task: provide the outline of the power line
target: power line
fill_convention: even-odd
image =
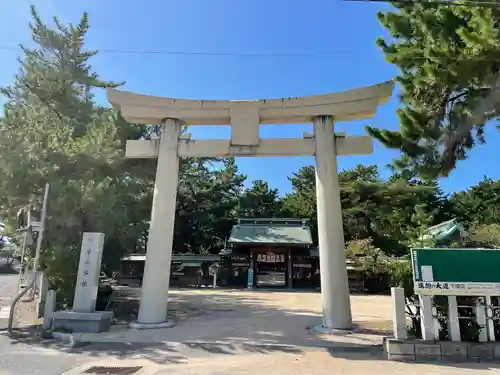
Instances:
[[[278,53],[226,52],[187,51],[150,50],[128,49],[105,49],[96,48],[99,54],[131,54],[181,56],[197,56],[220,57],[246,57],[269,58],[327,58],[350,57],[356,58],[373,57],[373,55],[365,53],[335,53],[331,52],[321,53]],[[23,50],[19,47],[0,46],[0,51],[4,51],[19,52]]]
[[[179,51],[157,50],[114,49],[96,49],[99,54],[124,54],[170,56],[194,56],[217,57],[230,57],[253,58],[358,58],[356,59],[379,57],[375,54],[363,53],[346,53],[342,52],[336,53],[332,52],[318,53],[256,53],[234,52],[217,52],[195,51]],[[18,47],[0,46],[0,51],[17,52],[22,52],[22,48]],[[413,56],[413,60],[428,60],[430,57],[423,56]],[[500,61],[500,58],[481,58],[480,61]],[[345,1],[356,1],[365,2],[376,1],[381,2],[387,0],[342,0]],[[380,57],[385,57],[383,54]]]

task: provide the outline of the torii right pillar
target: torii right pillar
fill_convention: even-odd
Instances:
[[[335,135],[332,116],[318,116],[313,119],[315,137],[316,183],[317,209],[318,240],[320,264],[321,294],[323,316],[322,329],[328,330],[341,329],[350,329],[352,325],[352,319],[346,262],[342,215]]]

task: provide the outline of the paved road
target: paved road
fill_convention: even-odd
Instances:
[[[4,328],[6,321],[8,318],[10,307],[11,302],[14,297],[16,293],[18,281],[18,274],[8,274],[0,273],[0,328]]]
[[[70,349],[59,343],[47,343],[43,344],[30,338],[33,336],[28,336],[21,338],[12,338],[7,336],[6,330],[11,303],[17,292],[18,278],[18,274],[6,273],[0,273],[0,375],[59,375],[64,373],[69,370],[93,360],[101,355],[97,352],[88,352],[70,353]],[[106,356],[106,351],[101,353]],[[0,264],[4,262],[0,258]]]
[[[151,344],[103,343],[83,344],[71,349],[64,344],[53,341],[42,342],[31,339],[29,335],[18,338],[12,338],[0,333],[0,375],[67,375],[80,374],[91,366],[143,366],[142,374],[153,375],[159,370],[175,366],[184,365],[188,369],[191,361],[196,362],[203,359],[208,360],[214,357],[224,357],[224,355],[217,355],[207,350],[208,346],[195,348],[185,348],[181,350],[175,345],[166,345],[161,343]]]
[[[9,305],[11,301],[15,294],[18,281],[18,274],[0,274],[0,306],[4,306]]]
[[[12,340],[4,335],[0,335],[0,371],[0,375],[58,375],[78,365],[78,360],[73,356],[69,355],[63,351],[40,347],[28,344],[22,344]]]
[[[6,336],[5,330],[7,325],[11,302],[17,291],[18,278],[17,274],[0,273],[0,375],[24,375],[28,374],[35,375],[58,375],[78,364],[78,358],[70,355],[61,350],[50,349],[46,347],[27,342],[22,343],[17,340],[13,340]]]

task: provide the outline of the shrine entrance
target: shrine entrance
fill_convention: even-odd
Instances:
[[[288,263],[289,259],[288,254],[271,252],[260,252],[256,254],[254,268],[255,266],[255,286],[258,288],[284,288],[288,286],[287,284],[289,277]]]
[[[345,254],[340,195],[337,167],[337,155],[371,154],[373,150],[372,139],[367,136],[348,136],[334,133],[334,122],[368,119],[374,116],[379,105],[389,101],[395,84],[390,81],[380,84],[336,93],[295,98],[268,99],[249,101],[194,100],[156,97],[109,89],[107,93],[109,102],[121,111],[122,116],[131,123],[149,125],[162,125],[162,131],[159,139],[143,140],[131,140],[127,142],[126,158],[158,158],[149,235],[139,313],[134,328],[154,328],[171,326],[172,322],[167,322],[167,298],[169,287],[177,188],[179,179],[179,157],[203,157],[314,156],[316,163],[316,188],[318,220],[318,240],[320,263],[321,293],[323,316],[322,326],[327,329],[350,329],[352,321]],[[315,134],[304,134],[303,138],[260,139],[259,134],[259,124],[294,124],[313,122]],[[191,125],[231,125],[231,139],[198,140],[188,134],[181,134],[181,127]]]

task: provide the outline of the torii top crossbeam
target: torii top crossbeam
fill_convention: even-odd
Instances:
[[[115,107],[120,109],[123,117],[130,123],[143,124],[159,124],[166,118],[173,118],[182,119],[186,125],[233,125],[235,120],[232,112],[238,107],[248,107],[247,113],[253,117],[252,122],[256,121],[261,124],[289,124],[310,122],[313,117],[323,115],[332,115],[336,122],[372,118],[378,105],[386,103],[392,94],[394,81],[388,81],[379,84],[340,92],[302,97],[245,101],[213,100],[199,100],[168,98],[137,94],[108,88],[107,93],[109,102]]]

